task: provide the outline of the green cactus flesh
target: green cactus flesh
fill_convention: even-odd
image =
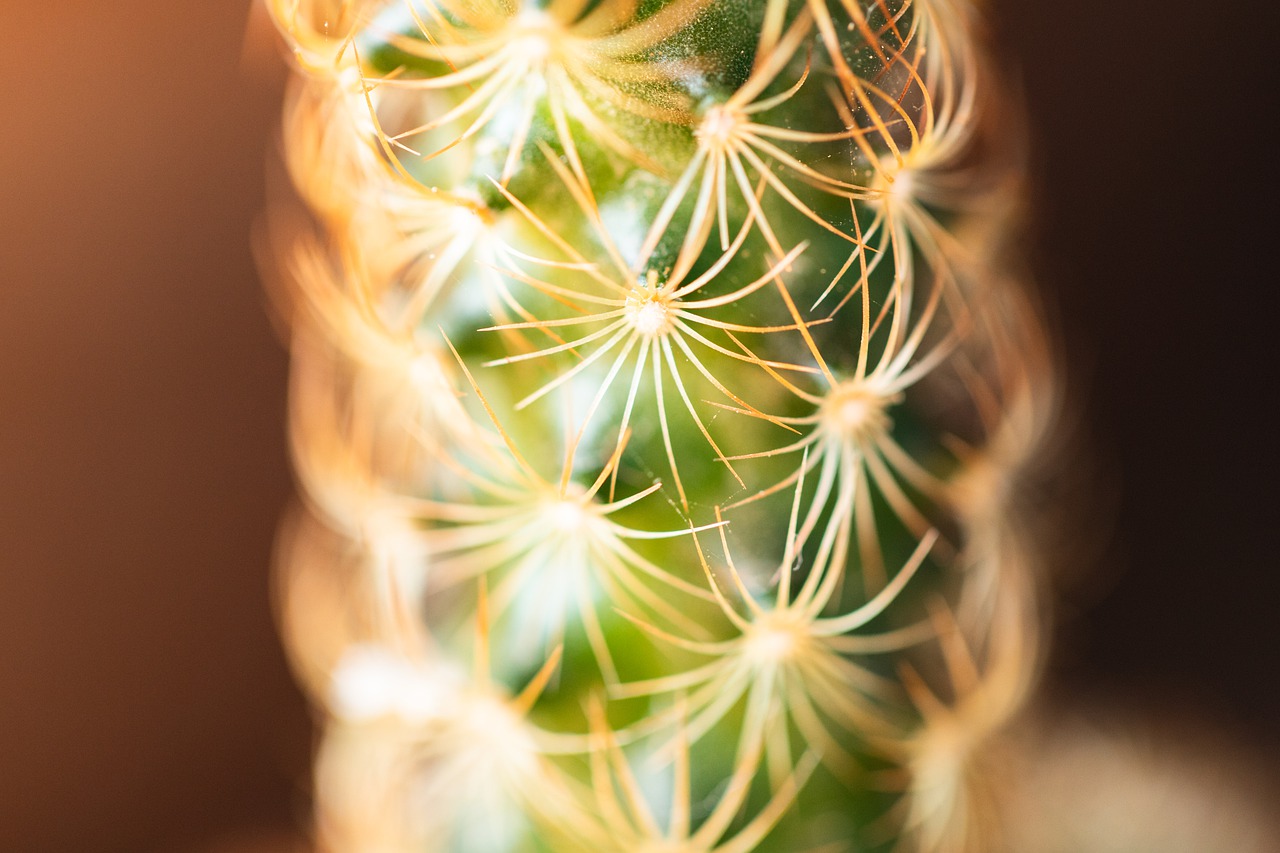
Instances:
[[[282,563],[286,633],[300,673],[327,714],[317,773],[318,839],[332,851],[617,851],[992,850],[983,744],[1018,707],[1034,672],[1035,621],[1028,551],[1007,494],[1043,423],[1044,358],[1034,315],[1005,254],[1017,196],[1017,145],[982,47],[979,15],[963,0],[550,0],[393,0],[366,3],[274,0],[271,11],[297,53],[297,76],[286,119],[286,160],[318,227],[293,238],[293,443],[308,512],[288,529]]]

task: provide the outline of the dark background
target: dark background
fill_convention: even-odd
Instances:
[[[281,62],[259,44],[241,59],[248,4],[126,0],[37,4],[4,2],[0,228],[0,849],[7,851],[185,851],[293,828],[305,820],[309,717],[283,663],[268,601],[268,567],[274,524],[291,491],[283,433],[286,358],[271,326],[248,246],[280,104]],[[1280,114],[1277,14],[1261,0],[1223,8],[1182,0],[999,2],[996,34],[1021,82],[1031,115],[1037,207],[1028,250],[1063,344],[1070,396],[1083,413],[1069,470],[1088,472],[1094,487],[1072,505],[1062,559],[1080,565],[1059,596],[1060,635],[1050,685],[1066,702],[1105,696],[1209,719],[1273,767],[1280,752],[1280,562],[1276,558],[1276,367],[1277,148],[1261,126]]]

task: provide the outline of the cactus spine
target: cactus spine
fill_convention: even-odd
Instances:
[[[282,606],[293,659],[327,716],[316,781],[318,840],[330,851],[604,851],[997,850],[983,744],[1019,706],[1036,669],[1033,569],[1009,494],[1046,421],[1045,359],[1035,315],[1005,255],[1018,182],[1018,147],[984,52],[978,12],[965,0],[268,0],[297,60],[285,131],[286,163],[318,227],[290,239],[293,444],[307,507],[282,536]]]

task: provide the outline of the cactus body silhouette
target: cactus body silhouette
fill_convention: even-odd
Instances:
[[[294,453],[307,506],[281,538],[282,611],[294,662],[327,717],[316,777],[317,836],[332,851],[610,851],[997,850],[985,743],[1018,708],[1035,672],[1037,623],[1030,551],[1010,499],[1019,469],[1037,445],[1049,400],[1039,326],[1007,253],[1019,177],[1017,129],[986,58],[978,12],[963,0],[550,0],[270,1],[297,62],[285,123],[285,160],[317,227],[291,241]]]

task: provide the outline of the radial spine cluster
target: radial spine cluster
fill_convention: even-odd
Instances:
[[[1019,210],[1019,126],[986,53],[979,8],[961,0],[265,0],[295,59],[284,125],[284,160],[309,215],[271,233],[287,282],[292,357],[291,435],[303,501],[280,537],[280,605],[289,652],[324,718],[315,785],[317,841],[325,851],[715,853],[759,851],[999,851],[993,739],[1024,701],[1039,661],[1035,549],[1016,499],[1020,475],[1041,446],[1054,404],[1040,322],[1009,246]]]

